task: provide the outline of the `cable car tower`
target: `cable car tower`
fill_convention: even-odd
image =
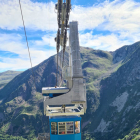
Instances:
[[[73,21],[68,24],[71,7],[71,0],[66,0],[66,2],[63,2],[63,0],[58,0],[58,3],[54,6],[57,11],[57,15],[58,27],[57,36],[55,39],[56,43],[57,57],[57,70],[58,72],[58,57],[59,53],[63,52],[62,68],[63,74],[65,77],[66,83],[66,87],[61,87],[61,81],[58,86],[57,83],[57,72],[56,74],[56,86],[54,87],[43,87],[42,90],[42,94],[44,97],[44,115],[49,116],[50,132],[50,140],[81,140],[81,119],[80,115],[84,115],[86,111],[87,106],[86,99],[86,88],[84,84],[82,70],[81,66],[80,51],[79,41],[78,30],[78,23],[77,21]],[[69,65],[66,67],[63,66],[64,60],[64,55],[66,47],[67,39],[67,31],[69,27],[69,45],[67,48],[69,55]],[[40,134],[38,138],[38,140],[48,140],[45,136]],[[59,52],[60,48],[61,45],[61,52]]]

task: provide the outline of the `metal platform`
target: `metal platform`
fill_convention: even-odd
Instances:
[[[51,107],[47,106],[46,109],[46,116],[71,116],[80,115],[84,115],[84,109],[82,105],[78,104],[71,106],[66,106],[65,108],[63,107]]]
[[[69,88],[65,87],[43,87],[42,90],[42,94],[44,95],[51,94],[49,93],[54,94],[67,93],[69,90]]]

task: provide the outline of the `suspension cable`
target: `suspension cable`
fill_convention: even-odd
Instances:
[[[24,20],[23,16],[22,9],[21,5],[20,0],[19,1],[20,8],[22,19],[24,30],[26,40],[28,51],[30,61],[32,73],[33,74],[33,78],[35,87],[36,89],[35,78],[34,73],[32,65],[31,54],[30,56],[30,51],[29,47],[28,42],[26,31],[25,24],[24,25]]]
[[[56,76],[56,88],[57,86],[57,82],[58,70],[58,53],[60,52],[57,52],[57,63]]]
[[[60,16],[59,16],[62,11],[63,11],[62,8],[64,8],[58,0],[58,2],[57,7],[58,5],[57,10],[58,26],[58,31],[60,27],[61,29],[61,32],[60,39],[58,33],[57,34],[56,40],[57,56],[57,61],[56,76],[56,85],[57,87],[57,82],[58,76],[57,78],[58,74],[58,59],[59,51],[58,44],[58,40],[60,41],[59,44],[60,42],[59,46],[61,44],[60,59],[60,66],[62,70],[61,71],[61,75],[60,73],[61,77],[61,82],[63,78],[62,77],[63,70],[64,64],[65,51],[66,47],[67,39],[67,30],[68,26],[67,26],[69,18],[70,6],[70,1],[68,1],[64,0],[64,4],[63,1],[63,0],[62,1],[63,6],[65,3],[66,8],[65,6],[66,9],[65,22],[65,25],[62,24],[64,24],[63,22],[65,21],[61,21],[62,22],[61,26],[58,25],[60,25]],[[61,42],[62,40],[63,38],[63,42]],[[61,20],[63,20],[62,18]],[[63,47],[63,51],[62,49]],[[61,58],[62,56],[62,60]],[[66,27],[63,27],[64,26]]]
[[[62,68],[63,70],[62,65],[62,61],[61,63],[62,59],[62,54],[63,56],[62,51],[62,46],[61,48],[60,56],[60,60],[61,64],[60,62],[61,72],[61,81],[62,79]]]

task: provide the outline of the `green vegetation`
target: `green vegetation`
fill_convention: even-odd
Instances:
[[[82,133],[83,140],[96,140],[92,135],[88,133],[84,133],[83,135]]]
[[[131,130],[129,134],[127,135],[122,139],[117,139],[120,140],[140,140],[140,122],[139,120],[135,127]]]
[[[5,133],[0,131],[0,140],[26,140],[28,139],[23,139],[25,138],[19,136],[15,136],[9,135]]]
[[[37,92],[36,91],[35,96],[36,100],[40,100],[44,98],[43,97],[41,93]]]
[[[5,84],[12,80],[15,76],[19,75],[22,71],[8,71],[0,73],[0,84]]]
[[[10,122],[8,123],[3,126],[2,125],[1,131],[6,132],[9,128]]]

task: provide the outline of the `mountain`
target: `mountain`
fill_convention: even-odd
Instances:
[[[140,57],[139,59],[140,53],[140,42],[138,42],[134,44],[129,46],[125,46],[119,49],[114,52],[112,52],[113,60],[113,65],[118,64],[116,68],[115,66],[114,72],[112,72],[106,77],[101,79],[100,83],[99,81],[100,104],[98,108],[95,113],[92,114],[92,117],[89,117],[89,122],[85,129],[86,131],[91,132],[90,137],[94,137],[98,140],[102,139],[103,140],[114,140],[121,139],[131,132],[135,127],[135,126],[139,124],[140,116],[140,109],[139,111],[140,103]],[[94,99],[94,97],[90,97],[90,101]],[[125,138],[127,139],[129,140],[129,138]],[[91,112],[90,109],[89,112]],[[89,134],[86,135],[89,136]]]
[[[11,71],[9,70],[5,72],[1,72],[0,75],[0,90],[2,88],[10,81],[16,76],[22,72],[20,71]]]
[[[131,137],[133,130],[138,129],[139,119],[140,121],[139,110],[139,105],[140,88],[139,84],[140,80],[139,72],[140,66],[140,58],[137,56],[140,56],[140,42],[130,45],[125,46],[113,52],[104,51],[100,50],[96,50],[89,48],[81,47],[81,60],[84,78],[86,83],[87,91],[87,103],[88,107],[87,112],[82,118],[83,139],[108,140],[112,140],[123,139],[127,135]],[[21,136],[27,139],[32,139],[36,138],[38,133],[49,132],[48,118],[43,115],[43,99],[41,93],[42,87],[55,86],[56,68],[56,56],[53,56],[33,68],[33,73],[30,69],[18,75],[3,88],[0,91],[0,123],[1,133],[6,133],[10,135],[17,136]],[[58,84],[60,81],[61,69],[59,65]],[[66,62],[68,63],[67,57],[67,53],[65,54]],[[134,135],[137,136],[137,133]]]

